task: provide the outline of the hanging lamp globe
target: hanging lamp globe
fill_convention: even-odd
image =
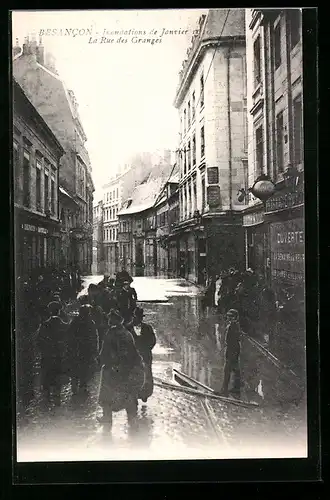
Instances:
[[[252,195],[264,202],[265,202],[275,193],[276,187],[275,185],[267,175],[263,174],[262,173],[255,181],[253,185],[250,189],[250,191]]]

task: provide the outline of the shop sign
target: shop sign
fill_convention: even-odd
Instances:
[[[218,167],[209,167],[207,170],[207,176],[208,184],[218,184],[219,182],[219,174]]]
[[[45,228],[39,227],[38,229],[38,233],[44,234],[48,234],[48,230]]]
[[[31,231],[36,232],[37,230],[36,226],[35,226],[28,224],[22,224],[22,228],[27,231]]]
[[[303,217],[285,222],[279,222],[270,224],[271,252],[271,267],[272,277],[275,279],[292,283],[297,282],[304,282],[305,254],[304,227],[304,222]]]
[[[269,199],[266,203],[266,212],[270,212],[296,207],[294,206],[300,205],[304,203],[304,195],[303,191],[294,192],[286,193],[276,196],[276,195]]]
[[[243,226],[251,226],[259,224],[263,222],[264,222],[264,212],[256,212],[258,213],[253,213],[244,215],[243,218]]]
[[[210,207],[216,207],[220,205],[220,187],[218,186],[208,186],[207,189],[207,202]]]

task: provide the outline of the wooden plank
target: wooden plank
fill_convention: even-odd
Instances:
[[[171,383],[162,380],[157,377],[154,377],[154,384],[159,387],[161,387],[165,389],[172,390],[205,398],[212,399],[220,401],[224,403],[228,403],[233,404],[237,406],[248,407],[259,407],[258,403],[252,402],[246,402],[232,398],[227,397],[192,389],[185,387],[181,387]]]

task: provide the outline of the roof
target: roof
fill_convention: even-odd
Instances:
[[[65,152],[62,146],[56,136],[45,121],[36,108],[29,99],[21,86],[13,76],[13,96],[15,102],[15,94],[20,98],[22,103],[29,109],[31,113],[31,117],[34,117],[40,123],[38,124],[42,126],[42,130],[48,135],[56,146],[59,152],[60,152],[62,156]]]
[[[151,208],[154,206],[160,193],[164,186],[168,181],[169,176],[173,167],[168,164],[162,164],[158,166],[155,166],[151,172],[147,181],[140,184],[133,191],[131,198],[132,201],[128,208],[123,208],[117,215],[128,215],[142,212]]]
[[[61,193],[69,198],[75,203],[77,203],[71,195],[61,186],[59,186],[59,189],[60,193]]]

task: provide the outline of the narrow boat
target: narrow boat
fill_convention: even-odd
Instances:
[[[211,396],[210,395],[214,396],[218,398],[222,398],[227,401],[231,401],[236,402],[239,404],[253,406],[259,406],[257,402],[251,401],[246,401],[236,398],[228,396],[225,397],[213,389],[198,381],[178,370],[173,368],[174,380],[183,386],[200,392],[200,391],[204,392],[206,396]]]
[[[211,388],[198,381],[178,370],[173,368],[173,370],[174,380],[178,382],[179,384],[193,389],[207,391],[205,392],[215,393],[214,389]]]

